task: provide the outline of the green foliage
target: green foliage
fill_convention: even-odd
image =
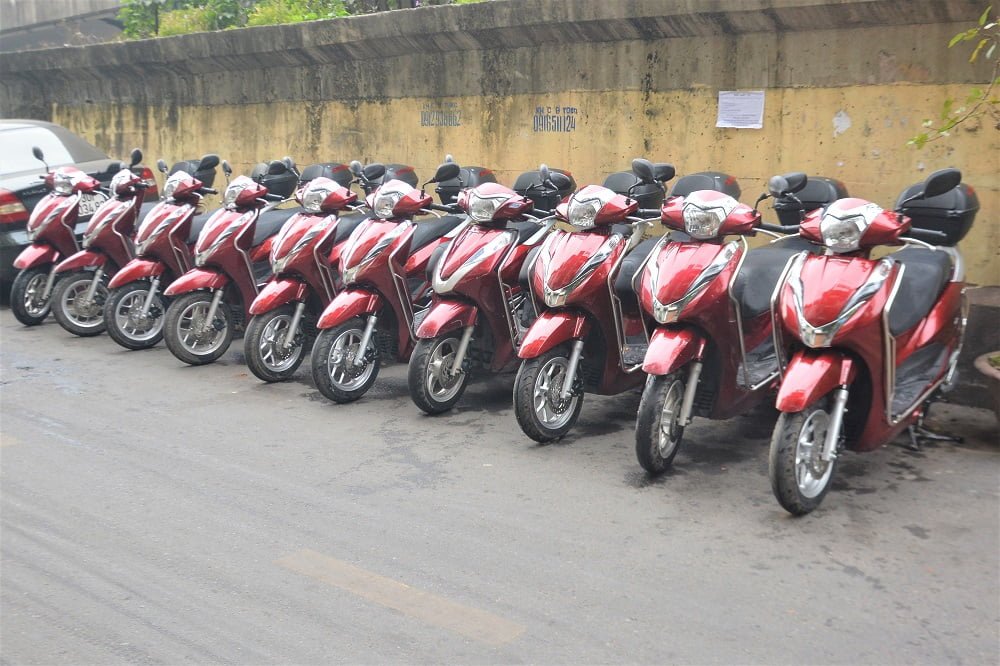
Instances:
[[[989,5],[982,14],[974,27],[957,34],[949,41],[948,47],[951,48],[963,42],[976,42],[969,58],[970,63],[976,62],[981,55],[988,60],[995,60],[990,82],[986,88],[972,88],[963,103],[957,104],[956,100],[950,99],[944,100],[939,115],[938,122],[927,118],[923,123],[924,131],[910,139],[908,144],[920,148],[929,142],[949,136],[951,131],[963,123],[982,116],[992,117],[995,129],[1000,129],[1000,100],[993,92],[1000,87],[1000,58],[995,58],[997,45],[1000,41],[1000,23],[989,18],[993,8]]]
[[[334,18],[350,15],[343,0],[260,0],[254,7],[248,17],[247,26],[254,26],[283,24]]]
[[[207,9],[203,7],[192,7],[162,13],[160,20],[159,36],[169,36],[208,31],[212,29]]]

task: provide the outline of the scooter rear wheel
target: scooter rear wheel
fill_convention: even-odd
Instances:
[[[678,373],[664,376],[650,376],[645,385],[637,414],[636,431],[636,452],[639,463],[649,474],[654,475],[662,473],[670,467],[680,445],[684,429],[679,423],[682,402],[685,390],[685,384]]]
[[[377,353],[372,354],[359,349],[365,327],[362,319],[354,318],[336,327],[322,330],[317,337],[311,357],[311,370],[316,387],[324,396],[338,403],[346,403],[354,401],[363,396],[373,385],[378,375],[380,367],[380,360]],[[359,353],[366,355],[360,366],[354,362]]]
[[[51,293],[49,299],[41,300],[51,266],[51,265],[21,270],[13,281],[10,298],[11,308],[16,319],[25,326],[33,326],[41,324],[48,315],[51,308]]]
[[[253,317],[248,325],[244,338],[244,352],[247,366],[255,376],[266,382],[279,382],[288,380],[293,376],[305,357],[305,342],[303,334],[297,334],[291,346],[286,348],[283,343],[292,320],[295,309],[293,305],[286,305]]]
[[[780,505],[792,515],[805,515],[818,507],[829,490],[836,466],[836,460],[824,461],[821,456],[829,424],[828,400],[826,398],[800,412],[780,414],[775,426],[770,446],[769,463],[769,475],[773,492]]]
[[[98,335],[105,331],[104,306],[108,296],[107,281],[105,277],[99,279],[91,300],[87,301],[86,296],[92,285],[95,275],[92,271],[78,271],[60,278],[52,292],[51,301],[55,319],[65,330],[77,336],[86,337]]]
[[[574,390],[566,400],[560,396],[569,362],[568,353],[565,347],[557,347],[536,358],[523,361],[517,374],[514,387],[514,405],[516,418],[523,432],[531,438],[541,443],[547,443],[561,438],[571,429],[578,417],[582,406],[584,395],[582,391]]]
[[[182,295],[172,302],[167,310],[164,328],[164,339],[169,350],[180,360],[191,365],[201,365],[214,362],[224,355],[232,342],[234,325],[228,304],[224,300],[220,302],[212,321],[206,324],[205,320],[208,314],[212,299],[211,292],[198,291]]]
[[[147,315],[143,316],[141,311],[150,290],[150,283],[146,281],[135,281],[112,291],[105,305],[104,316],[108,334],[111,339],[124,348],[132,350],[146,349],[155,346],[163,337],[166,304],[161,293],[156,293]]]

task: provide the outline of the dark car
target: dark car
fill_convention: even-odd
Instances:
[[[34,120],[0,119],[0,227],[0,278],[5,294],[17,273],[12,262],[28,244],[25,228],[31,211],[39,200],[48,193],[40,176],[46,173],[44,165],[33,156],[32,148],[36,146],[42,149],[49,168],[72,165],[93,176],[107,186],[111,179],[123,166],[120,160],[110,158],[79,136],[56,124]],[[78,237],[82,234],[89,217],[81,217],[76,228]],[[158,195],[155,185],[146,191],[146,201],[155,200]],[[145,178],[155,184],[152,172],[147,168],[142,171]]]

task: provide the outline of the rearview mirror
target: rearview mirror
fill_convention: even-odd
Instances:
[[[363,176],[363,171],[361,162],[357,160],[352,160],[349,164],[349,171],[357,177]]]
[[[461,172],[460,166],[454,162],[445,162],[438,166],[433,178],[427,182],[438,183],[458,178]]]
[[[129,168],[134,167],[142,161],[143,155],[139,148],[134,148],[131,153],[130,160]]]
[[[294,159],[289,156],[285,156],[281,161],[289,171],[294,170],[296,165]]]
[[[674,178],[676,171],[674,165],[667,163],[657,163],[653,165],[653,179],[659,182],[664,183]]]
[[[649,161],[642,158],[634,158],[631,165],[633,174],[643,183],[652,183],[654,180],[654,165]]]
[[[550,180],[550,170],[546,164],[542,163],[539,167],[539,172],[542,185],[543,184]]]
[[[962,175],[960,169],[948,168],[933,173],[926,179],[923,190],[922,198],[930,198],[944,194],[950,191],[956,187],[961,183]]]
[[[804,188],[808,181],[807,175],[802,172],[793,172],[786,174],[773,176],[768,182],[768,191],[774,197],[780,197],[800,191]]]
[[[44,154],[41,148],[37,146],[32,146],[32,152],[33,156],[40,161],[45,162]]]
[[[233,173],[233,169],[226,159],[221,162],[223,173],[228,177]]]
[[[168,172],[168,167],[166,163],[163,159],[159,159],[156,163],[157,169],[164,174]]]

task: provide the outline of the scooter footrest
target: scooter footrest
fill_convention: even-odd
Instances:
[[[625,345],[622,352],[622,358],[625,365],[630,366],[639,365],[643,363],[648,347],[646,344],[637,344],[633,345]]]

